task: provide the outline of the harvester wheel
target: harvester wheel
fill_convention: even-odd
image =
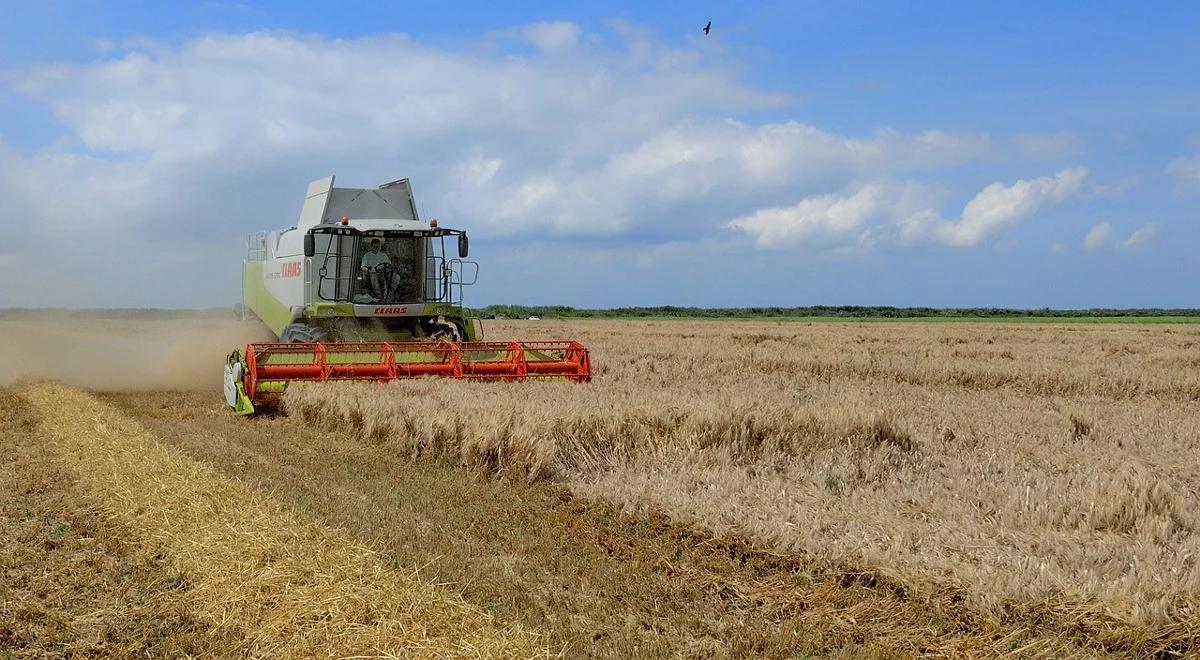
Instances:
[[[330,340],[329,334],[325,329],[310,326],[303,324],[290,324],[283,329],[280,338],[281,341],[287,343],[309,343],[326,342]]]
[[[464,338],[464,333],[459,325],[440,316],[430,322],[428,333],[429,339],[453,342],[461,342]]]

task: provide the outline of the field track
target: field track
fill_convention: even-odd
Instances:
[[[278,504],[156,442],[137,423],[89,395],[69,387],[51,384],[28,387],[20,392],[52,452],[105,523],[139,554],[161,557],[188,585],[181,593],[198,620],[217,630],[230,629],[238,643],[220,648],[221,653],[258,656],[317,657],[356,655],[406,655],[530,657],[538,653],[536,639],[515,628],[501,629],[481,611],[412,574],[387,570],[371,549],[330,529],[296,519]]]

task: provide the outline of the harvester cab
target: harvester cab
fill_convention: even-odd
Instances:
[[[289,382],[300,380],[381,380],[425,376],[490,379],[563,378],[582,382],[591,379],[587,351],[575,341],[529,342],[484,342],[481,321],[464,306],[464,290],[478,279],[479,265],[468,259],[469,241],[465,231],[440,226],[434,218],[426,222],[419,216],[408,179],[399,179],[373,189],[335,188],[333,175],[310,183],[296,227],[248,235],[243,263],[243,316],[259,318],[280,341],[252,344],[230,355],[225,368],[225,399],[237,412],[246,414],[277,401]]]
[[[437,338],[455,341],[481,339],[479,323],[472,322],[463,304],[464,288],[476,282],[478,263],[466,260],[469,245],[465,231],[439,227],[436,220],[424,221],[419,217],[408,180],[403,178],[372,189],[335,188],[333,176],[311,183],[296,227],[249,235],[243,267],[243,309],[258,316],[282,341],[351,341]]]

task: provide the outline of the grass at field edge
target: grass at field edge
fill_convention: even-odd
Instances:
[[[919,323],[1092,323],[1115,324],[1200,324],[1200,316],[1170,315],[1060,316],[1035,314],[1026,316],[968,316],[964,315],[891,317],[887,316],[865,316],[741,315],[727,316],[705,315],[642,315],[600,314],[594,315],[545,313],[540,316],[545,320],[682,321],[731,321],[844,323],[912,322]],[[188,319],[226,319],[235,317],[233,306],[223,308],[186,309],[134,308],[92,309],[86,308],[0,308],[0,321],[17,321],[87,319],[159,321]],[[486,308],[468,308],[468,313],[481,314],[487,312]],[[505,320],[518,321],[523,319],[511,317]]]
[[[1025,317],[968,317],[962,316],[882,317],[790,316],[771,317],[767,316],[733,316],[725,317],[703,316],[619,316],[615,317],[545,316],[544,320],[677,321],[745,321],[801,323],[805,322],[822,323],[884,323],[888,322],[915,323],[1039,323],[1051,324],[1060,323],[1074,324],[1078,323],[1093,324],[1191,324],[1200,323],[1200,316],[1164,316],[1068,317],[1031,316]],[[508,319],[515,322],[522,319]]]

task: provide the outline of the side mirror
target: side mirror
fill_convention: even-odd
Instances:
[[[306,233],[303,238],[304,257],[313,257],[315,254],[315,236],[310,233]]]
[[[469,251],[469,242],[466,233],[458,234],[458,254],[460,258],[467,258]]]

